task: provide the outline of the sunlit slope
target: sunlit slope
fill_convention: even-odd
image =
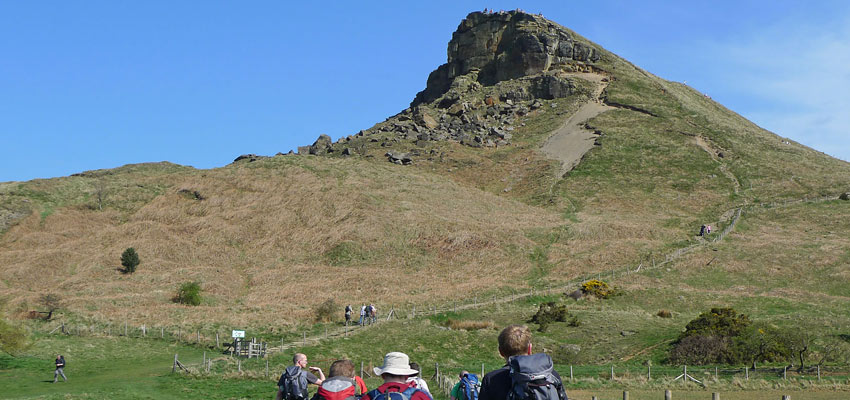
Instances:
[[[375,301],[383,305],[421,299],[438,302],[456,298],[459,292],[482,292],[508,285],[530,272],[526,256],[534,243],[526,236],[559,223],[557,214],[447,181],[437,176],[389,164],[310,157],[279,157],[245,165],[205,171],[167,171],[149,183],[161,188],[158,195],[134,209],[95,208],[91,200],[54,208],[47,214],[43,203],[0,238],[1,293],[35,308],[34,300],[42,293],[58,292],[65,300],[68,311],[99,318],[178,323],[225,322],[261,325],[288,323],[309,318],[314,306],[332,296],[339,302]],[[37,182],[40,193],[53,197],[73,186],[78,193],[97,182],[96,178],[69,177]],[[190,309],[170,302],[180,282],[200,281],[206,300],[202,306]],[[121,274],[119,256],[126,247],[135,247],[143,261],[134,274]],[[25,193],[34,183],[17,184],[15,193]]]

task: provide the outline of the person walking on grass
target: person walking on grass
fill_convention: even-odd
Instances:
[[[63,382],[67,382],[67,378],[64,373],[65,361],[64,357],[61,355],[57,355],[55,362],[54,380],[53,383],[57,383],[59,375],[63,378]]]
[[[329,369],[329,375],[328,379],[324,380],[311,400],[356,400],[356,392],[357,384],[354,379],[355,375],[355,367],[352,361],[343,358],[332,363]]]
[[[511,392],[515,393],[514,399],[561,400],[568,400],[559,374],[554,370],[551,358],[544,353],[532,354],[531,332],[526,325],[510,325],[502,330],[498,337],[498,350],[501,356],[507,361],[505,366],[497,370],[489,372],[483,378],[478,400],[507,400]],[[515,396],[521,392],[524,396]]]
[[[307,388],[308,384],[321,385],[325,379],[325,375],[319,367],[309,367],[309,370],[319,373],[318,377],[312,373],[307,371],[303,371],[303,368],[307,368],[307,355],[300,353],[296,353],[293,357],[293,365],[288,367],[282,374],[278,382],[277,400],[307,400],[309,397]]]
[[[434,400],[429,393],[416,387],[412,387],[407,381],[408,377],[417,375],[419,373],[414,369],[410,368],[409,358],[405,353],[397,352],[392,352],[385,355],[383,365],[373,369],[375,375],[380,375],[384,382],[382,385],[364,395],[360,400],[395,400],[403,398],[409,400]],[[394,396],[390,394],[394,392],[398,394]]]
[[[364,322],[366,315],[366,306],[364,303],[361,307],[360,312],[360,318],[358,324],[362,326],[363,324],[364,326]]]
[[[352,309],[350,304],[348,304],[347,306],[346,304],[344,316],[345,316],[345,324],[347,327],[350,323],[351,319]]]

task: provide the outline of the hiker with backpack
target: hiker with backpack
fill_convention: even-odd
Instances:
[[[309,367],[309,371],[302,370],[307,367],[307,358],[305,354],[297,353],[293,356],[293,365],[286,368],[279,379],[278,384],[277,400],[306,400],[309,398],[308,389],[308,384],[321,385],[325,379],[325,375],[319,367]],[[310,372],[311,371],[317,372],[319,377]]]
[[[364,326],[364,322],[366,315],[366,306],[364,303],[361,307],[360,312],[360,318],[358,324],[362,326],[363,324]]]
[[[478,400],[479,397],[480,385],[477,375],[469,373],[470,372],[464,370],[459,375],[460,381],[455,384],[450,393],[451,400]]]
[[[350,323],[351,319],[352,309],[350,304],[347,304],[344,311],[345,323],[345,324],[347,327]]]
[[[355,367],[352,361],[345,359],[338,360],[331,364],[329,371],[329,378],[323,381],[316,393],[311,400],[357,400],[356,391],[357,384],[354,379],[355,375]]]
[[[418,388],[410,386],[407,382],[407,378],[418,374],[419,372],[409,367],[409,358],[405,353],[397,352],[386,353],[382,366],[373,368],[375,375],[380,375],[384,382],[382,385],[364,395],[360,400],[433,400],[429,393]]]
[[[489,372],[483,378],[478,400],[568,400],[560,376],[554,369],[551,357],[544,353],[532,354],[531,332],[527,326],[521,325],[510,325],[502,330],[498,337],[498,349],[501,356],[507,361],[505,366],[497,370]]]
[[[411,369],[416,370],[418,374],[413,376],[408,377],[407,382],[412,386],[428,392],[430,395],[430,391],[426,381],[421,378],[421,369],[418,363],[412,362],[409,365]]]

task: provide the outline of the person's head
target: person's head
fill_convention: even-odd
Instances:
[[[307,357],[305,354],[301,353],[296,353],[293,357],[293,365],[299,366],[301,368],[306,368],[307,364]]]
[[[416,375],[413,376],[419,376],[421,372],[421,369],[418,363],[414,362],[410,362],[410,365],[409,363],[410,368],[418,372],[417,373]]]
[[[469,372],[465,370],[464,370],[460,372],[459,377],[461,379],[462,379],[469,374]]]
[[[397,352],[393,352],[385,354],[383,365],[380,367],[374,367],[373,371],[376,375],[380,375],[385,382],[406,382],[407,377],[415,375],[419,372],[410,367],[409,357],[405,353]]]
[[[346,359],[342,359],[336,361],[332,363],[329,369],[329,377],[342,376],[349,378],[353,378],[355,374],[355,368],[354,363],[350,360]]]
[[[531,354],[531,332],[527,326],[523,325],[510,325],[502,330],[498,337],[498,347],[500,355],[506,359],[513,356]]]

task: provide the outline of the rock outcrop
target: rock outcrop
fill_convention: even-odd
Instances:
[[[448,60],[429,75],[426,89],[418,93],[411,106],[433,101],[449,90],[455,78],[476,71],[476,81],[483,85],[490,86],[502,81],[535,75],[576,63],[592,63],[601,59],[601,52],[594,46],[580,39],[564,28],[542,17],[518,11],[493,13],[473,12],[461,22],[448,45]]]
[[[575,72],[597,72],[595,65],[605,54],[595,46],[572,32],[540,16],[517,11],[493,13],[472,12],[462,21],[448,45],[448,60],[429,75],[426,89],[417,94],[409,108],[368,129],[332,142],[330,137],[322,135],[310,146],[299,146],[298,154],[349,156],[368,153],[369,148],[387,148],[389,162],[405,165],[412,163],[414,155],[423,154],[433,157],[431,152],[419,152],[431,142],[452,141],[472,147],[497,147],[510,145],[516,127],[522,124],[521,119],[531,113],[543,113],[543,101],[569,97],[583,90],[576,81]]]

